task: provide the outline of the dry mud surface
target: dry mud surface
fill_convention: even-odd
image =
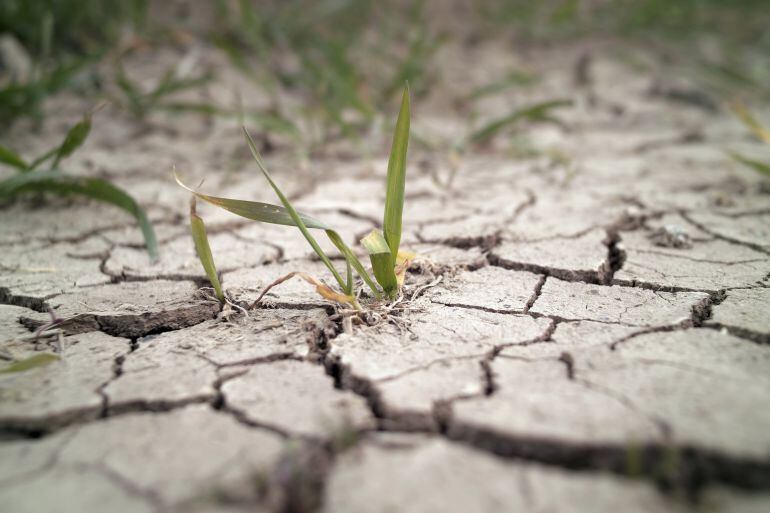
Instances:
[[[651,93],[664,75],[650,56],[651,70],[643,73],[595,48],[590,83],[576,88],[572,77],[579,50],[532,53],[531,66],[541,65],[544,78],[535,90],[484,100],[481,109],[492,114],[519,102],[569,95],[576,104],[563,112],[563,126],[533,126],[527,133],[535,147],[556,148],[571,159],[566,168],[543,155],[516,159],[492,148],[464,155],[451,187],[443,187],[451,164],[442,155],[411,145],[403,244],[420,255],[409,271],[404,297],[388,316],[382,309],[354,322],[299,280],[274,288],[260,309],[225,312],[198,290],[206,281],[190,240],[186,218],[188,195],[168,177],[173,163],[191,182],[207,174],[206,190],[225,196],[276,201],[247,158],[237,125],[230,120],[157,116],[141,124],[108,107],[96,117],[94,134],[68,164],[72,172],[105,176],[132,192],[148,208],[161,241],[161,260],[151,266],[131,218],[109,207],[80,201],[23,202],[0,210],[0,339],[4,361],[47,351],[62,357],[46,367],[0,376],[0,510],[11,512],[209,512],[284,511],[365,512],[767,512],[770,502],[770,188],[759,176],[731,162],[725,148],[759,155],[762,151],[729,116]],[[271,169],[298,205],[336,226],[351,244],[379,223],[386,161],[354,158],[344,144],[331,145],[299,165],[288,157],[292,149],[276,140],[267,156]],[[266,284],[295,269],[328,278],[296,230],[252,223],[202,205],[224,287],[239,301],[253,301]],[[80,98],[52,98],[42,132],[31,135],[19,127],[12,137],[26,154],[46,147],[90,105]],[[460,135],[469,121],[436,101],[414,101],[413,130]],[[505,51],[449,49],[448,62],[474,62],[483,70],[514,59]],[[211,96],[247,86],[212,50],[201,53],[220,74]],[[34,339],[31,332],[49,320],[49,307],[62,319],[62,338]],[[133,65],[150,76],[178,55],[172,53],[140,57]],[[373,154],[386,155],[387,138],[375,138]]]

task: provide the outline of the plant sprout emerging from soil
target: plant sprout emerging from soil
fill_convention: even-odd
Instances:
[[[62,142],[43,154],[28,162],[17,153],[9,148],[0,145],[0,164],[16,169],[16,174],[0,182],[0,201],[7,200],[28,192],[51,192],[62,196],[72,194],[84,196],[116,206],[126,211],[136,219],[142,231],[148,252],[153,261],[157,258],[158,250],[156,236],[145,212],[128,193],[104,179],[69,175],[64,174],[60,168],[60,163],[84,143],[90,133],[93,111],[84,114],[84,118],[70,128]]]
[[[185,185],[175,171],[174,175],[177,183],[200,199],[248,219],[263,222],[297,227],[323,263],[329,269],[342,292],[337,291],[306,273],[294,272],[277,280],[267,287],[254,304],[258,303],[270,288],[295,276],[302,278],[315,286],[318,293],[327,299],[360,308],[356,295],[353,270],[357,273],[368,287],[375,299],[381,299],[383,294],[392,299],[396,299],[403,284],[404,274],[413,255],[400,251],[406,170],[406,163],[410,126],[410,112],[409,89],[405,86],[394,134],[388,166],[386,196],[383,221],[383,231],[373,230],[360,241],[370,256],[374,280],[351,249],[345,244],[338,232],[321,221],[297,211],[275,182],[264,164],[254,141],[244,126],[244,134],[253,156],[260,170],[280,200],[282,206],[258,202],[217,197],[203,194]],[[211,252],[208,246],[202,219],[195,214],[193,209],[191,216],[193,235],[200,259],[221,301],[222,297]],[[339,273],[311,233],[311,229],[322,229],[345,259],[346,267],[345,278]]]
[[[190,207],[190,221],[191,231],[197,254],[219,301],[224,303],[225,297],[220,282],[210,247],[204,222],[201,217],[197,215],[195,196],[192,197]]]
[[[169,67],[164,73],[157,85],[149,91],[145,91],[138,82],[134,81],[126,73],[120,60],[116,65],[116,83],[125,98],[116,98],[115,102],[119,105],[123,105],[134,116],[139,119],[143,119],[150,111],[163,110],[174,112],[197,112],[212,115],[221,113],[217,107],[209,103],[170,101],[169,97],[177,93],[200,87],[210,82],[213,77],[211,73],[204,73],[198,76],[189,77],[180,75],[180,69],[184,66],[178,65]]]
[[[230,59],[234,66],[251,79],[271,100],[273,114],[285,120],[299,119],[298,152],[314,153],[327,142],[343,137],[357,144],[361,143],[360,132],[375,128],[379,123],[375,113],[398,95],[404,83],[408,81],[416,98],[426,94],[439,75],[433,64],[433,57],[444,41],[444,36],[431,28],[427,19],[429,13],[424,1],[410,2],[408,7],[397,9],[382,2],[339,0],[330,1],[293,0],[280,2],[220,2],[221,29],[212,35],[215,43]],[[306,99],[298,109],[280,99],[280,91],[285,88]]]

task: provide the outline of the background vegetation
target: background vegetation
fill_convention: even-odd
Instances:
[[[116,78],[127,96],[126,108],[141,116],[163,104],[150,97],[143,102],[119,66],[108,67],[117,77],[105,77],[104,61],[115,62],[138,46],[185,42],[190,37],[202,38],[221,49],[256,86],[268,91],[276,98],[270,110],[262,113],[262,120],[291,133],[297,113],[283,112],[282,91],[303,97],[303,116],[314,118],[324,131],[335,130],[345,137],[355,137],[388,102],[395,102],[402,83],[407,79],[416,98],[441,88],[441,72],[432,60],[437,50],[450,38],[472,41],[503,37],[519,44],[550,43],[579,38],[619,38],[651,44],[677,62],[685,72],[695,72],[716,91],[766,95],[770,80],[769,59],[757,59],[755,55],[770,55],[770,9],[764,0],[539,0],[483,0],[450,2],[462,19],[451,20],[452,8],[440,3],[449,16],[434,16],[436,6],[430,2],[351,0],[216,0],[189,2],[153,2],[149,0],[4,0],[0,5],[0,25],[2,72],[0,83],[0,128],[7,128],[17,117],[40,117],[40,103],[50,94],[73,86],[86,87],[93,96],[104,96],[103,83]],[[235,115],[227,109],[188,104],[189,111]],[[165,83],[169,91],[206,84],[201,76],[188,84]],[[192,23],[195,11],[204,12],[205,23]]]
[[[423,104],[426,97],[449,97],[451,108],[464,109],[475,101],[511,88],[532,86],[538,78],[516,69],[504,78],[458,94],[444,79],[437,55],[448,42],[470,48],[492,39],[517,49],[582,40],[598,40],[644,46],[660,54],[672,75],[688,77],[701,85],[714,109],[742,100],[739,117],[745,120],[755,105],[766,104],[770,94],[770,9],[766,0],[387,0],[175,0],[3,0],[0,4],[0,159],[3,172],[18,171],[19,175],[0,183],[0,200],[11,200],[24,191],[86,194],[129,210],[141,221],[145,216],[137,201],[105,183],[87,183],[59,172],[57,157],[50,169],[34,165],[2,140],[14,124],[25,123],[23,130],[34,130],[44,117],[46,100],[59,91],[72,91],[90,100],[93,107],[105,102],[144,123],[157,111],[226,117],[260,127],[261,132],[284,138],[295,153],[306,157],[336,141],[350,141],[363,155],[372,150],[360,143],[368,133],[388,134],[392,121],[383,115],[394,110],[403,84],[409,82],[413,101]],[[167,47],[182,50],[195,44],[217,49],[254,89],[270,99],[268,105],[246,108],[242,101],[229,105],[185,97],[183,93],[204,91],[216,77],[207,70],[190,73],[184,59],[159,73],[151,87],[131,75],[123,63],[134,54]],[[456,141],[434,141],[414,130],[413,144],[457,156],[466,151],[487,148],[492,139],[527,121],[560,123],[557,110],[570,105],[568,90],[563,97],[521,106],[479,125],[469,114],[468,133]],[[143,228],[150,248],[154,245],[154,236],[145,219]],[[450,187],[452,176],[436,181]],[[565,156],[551,155],[554,160],[565,161]],[[749,157],[735,156],[745,164]]]

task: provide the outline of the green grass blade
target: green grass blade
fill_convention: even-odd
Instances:
[[[393,263],[393,259],[387,242],[381,232],[375,229],[370,232],[366,237],[360,241],[369,254],[372,267],[375,277],[386,293],[392,298],[396,297],[398,290],[398,283]]]
[[[249,119],[253,122],[258,124],[266,130],[272,132],[279,132],[290,136],[296,140],[301,139],[301,133],[298,127],[293,122],[277,113],[265,112],[267,113],[249,112],[243,112],[243,117]]]
[[[346,282],[347,286],[345,290],[347,291],[350,296],[355,296],[355,284],[353,280],[353,271],[352,266],[350,261],[346,259]]]
[[[384,237],[390,249],[391,259],[395,265],[395,257],[398,253],[400,243],[402,227],[402,216],[404,200],[406,165],[406,159],[409,139],[410,121],[409,85],[404,88],[399,114],[397,120],[388,164],[387,181],[387,188],[383,224]]]
[[[534,121],[554,121],[555,119],[549,113],[556,108],[571,106],[573,102],[570,100],[553,100],[518,109],[511,113],[503,117],[497,119],[485,125],[471,134],[467,139],[467,143],[476,144],[481,144],[486,142],[505,129],[513,125],[523,119]]]
[[[58,152],[60,147],[57,146],[43,154],[34,159],[29,165],[27,169],[29,171],[35,170],[44,162],[55,156]]]
[[[754,135],[758,139],[770,145],[770,131],[761,124],[742,103],[736,103],[732,105],[732,109],[735,114]]]
[[[128,100],[128,105],[133,114],[139,116],[143,113],[144,108],[142,100],[143,96],[141,91],[127,75],[120,61],[118,60],[115,79],[118,86],[121,89]]]
[[[177,113],[195,113],[212,116],[227,116],[232,114],[230,112],[213,104],[204,102],[194,102],[178,101],[176,102],[167,102],[156,106],[156,109]]]
[[[183,183],[175,171],[174,176],[179,185],[194,194],[198,198],[225,209],[239,216],[256,221],[289,226],[298,227],[288,209],[280,206],[257,202],[224,198],[206,195],[196,191]],[[345,245],[338,233],[322,222],[306,214],[295,211],[307,229],[323,229],[329,238],[345,257],[347,261],[373,290],[378,295],[375,285],[351,250]],[[342,289],[347,293],[352,295],[352,276],[349,270],[347,282],[338,281]]]
[[[196,113],[213,116],[228,117],[236,117],[241,120],[247,118],[270,132],[277,132],[291,137],[295,139],[299,139],[301,134],[297,126],[290,121],[276,114],[272,113],[251,112],[224,108],[211,103],[202,102],[168,101],[156,106],[155,109],[178,113]]]
[[[745,165],[766,176],[770,177],[770,165],[753,159],[748,158],[739,154],[733,152],[729,152],[730,156],[737,161]]]
[[[180,91],[190,89],[204,85],[210,82],[213,78],[213,74],[208,72],[196,77],[186,78],[176,78],[176,70],[172,68],[166,74],[156,89],[147,96],[151,105],[158,100],[164,97]]]
[[[35,368],[47,365],[60,359],[57,355],[46,353],[40,353],[15,362],[4,368],[0,369],[0,373],[10,373],[23,372]]]
[[[174,170],[174,177],[177,183],[200,199],[207,202],[220,207],[242,217],[256,221],[289,226],[297,226],[287,208],[267,203],[225,198],[203,194],[193,189],[182,182],[178,174]],[[331,228],[323,222],[303,213],[297,212],[305,227],[326,230]]]
[[[370,288],[375,298],[378,299],[381,297],[379,290],[367,271],[356,256],[344,242],[337,232],[331,230],[327,230],[326,233],[329,238],[343,255],[348,263],[352,265],[352,266]]]
[[[8,148],[4,146],[0,145],[0,163],[10,166],[22,171],[26,170],[29,166],[28,163],[23,160],[23,158],[13,151]]]
[[[223,303],[225,299],[216,268],[208,239],[204,221],[201,217],[197,215],[195,207],[195,197],[193,197],[190,210],[190,223],[192,235],[195,245],[197,254],[211,284],[215,291],[217,299]]]
[[[91,129],[91,113],[84,115],[83,119],[70,128],[64,140],[58,149],[53,163],[51,167],[53,168],[57,167],[60,161],[70,155],[86,141]]]
[[[289,215],[318,256],[331,272],[341,288],[347,291],[349,288],[332,264],[315,239],[310,233],[307,227],[297,211],[293,207],[286,196],[282,192],[274,181],[264,165],[257,149],[256,145],[245,127],[242,127],[247,140],[250,150],[262,173],[280,200]]]
[[[145,239],[146,247],[151,259],[155,261],[158,255],[158,244],[154,231],[146,213],[130,195],[121,189],[102,179],[97,178],[75,177],[63,175],[53,168],[52,170],[40,170],[16,175],[0,183],[0,199],[6,198],[30,191],[49,191],[61,194],[76,194],[86,196],[102,202],[114,205],[124,210],[133,216],[137,221]]]
[[[536,81],[536,77],[526,72],[518,70],[512,70],[503,78],[476,88],[463,99],[470,100],[476,100],[503,92],[516,86],[523,86],[530,85]]]

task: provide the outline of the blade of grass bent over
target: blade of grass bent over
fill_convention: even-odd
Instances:
[[[80,146],[86,141],[91,129],[91,114],[89,113],[83,117],[83,119],[70,128],[64,140],[58,149],[55,158],[51,167],[56,168],[61,160],[69,156]]]
[[[344,291],[349,295],[354,295],[354,285],[350,269],[351,265],[368,285],[372,291],[375,298],[379,298],[380,294],[375,284],[353,252],[347,246],[337,232],[327,227],[325,229],[326,235],[344,256],[348,267],[347,274],[347,282],[343,282],[340,276],[323,251],[309,232],[298,213],[271,177],[264,164],[253,140],[244,126],[243,128],[250,150],[259,167],[291,217],[295,224],[300,230],[316,253],[331,271]]]
[[[190,213],[190,223],[192,235],[195,245],[197,254],[211,284],[215,291],[216,297],[220,302],[224,302],[225,298],[221,286],[206,232],[205,223],[201,217],[197,215],[195,201],[195,196],[191,198]]]
[[[395,265],[395,257],[398,253],[400,243],[402,226],[402,216],[404,200],[406,164],[406,158],[408,146],[410,125],[410,114],[409,89],[407,84],[404,89],[399,114],[397,120],[388,164],[387,181],[387,188],[383,224],[384,237],[390,249],[392,265]]]
[[[200,199],[225,209],[239,216],[256,221],[289,226],[297,226],[290,214],[288,209],[280,206],[265,203],[216,197],[200,193],[183,183],[175,170],[174,177],[179,185],[192,193]],[[352,266],[356,271],[372,289],[375,297],[379,298],[379,294],[374,283],[355,255],[344,243],[339,234],[324,223],[308,215],[295,210],[305,227],[325,230],[326,235],[345,257],[348,267]],[[342,283],[338,282],[345,292],[352,291],[352,271],[348,270],[348,280]]]
[[[274,181],[264,165],[254,142],[247,130],[243,126],[243,130],[252,154],[260,169],[266,179],[271,186],[297,227],[322,261],[331,272],[342,289],[352,296],[352,283],[346,284],[310,232],[299,215]]]
[[[264,296],[274,287],[296,276],[315,286],[317,293],[325,299],[343,304],[349,304],[358,310],[358,304],[355,297],[351,295],[341,294],[334,291],[329,287],[312,276],[306,273],[296,271],[279,278],[267,286],[250,306],[252,308],[259,304]]]
[[[467,138],[466,143],[475,144],[481,144],[486,142],[504,129],[514,124],[522,119],[526,119],[536,121],[552,121],[555,119],[550,114],[551,110],[561,107],[571,106],[573,102],[570,100],[554,100],[540,103],[519,109],[503,117],[496,119],[479,129],[475,131]]]
[[[242,217],[256,221],[289,226],[297,226],[288,211],[283,207],[266,203],[217,197],[203,194],[183,183],[175,169],[173,174],[176,181],[179,185],[201,199],[207,202],[220,207]],[[307,228],[328,229],[330,228],[321,221],[301,212],[297,213]]]
[[[16,175],[0,182],[0,199],[8,198],[24,192],[33,191],[49,191],[61,194],[76,194],[90,197],[99,201],[114,205],[126,211],[136,219],[143,234],[148,252],[152,261],[158,260],[158,245],[154,231],[146,213],[130,195],[121,189],[102,179],[96,178],[75,177],[63,175],[56,169],[51,170],[38,170]]]

